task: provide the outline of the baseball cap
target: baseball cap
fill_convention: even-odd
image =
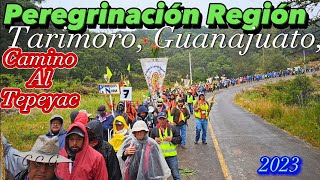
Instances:
[[[157,117],[157,119],[162,118],[167,118],[167,114],[164,112],[160,112]]]
[[[97,110],[98,111],[106,111],[106,107],[104,105],[100,105]]]
[[[163,103],[163,98],[160,98],[156,101],[159,103]]]
[[[76,134],[82,137],[84,137],[84,133],[81,129],[77,127],[74,127],[68,132],[67,136],[71,135],[72,134]]]

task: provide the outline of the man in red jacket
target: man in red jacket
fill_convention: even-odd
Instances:
[[[88,134],[86,128],[83,124],[79,122],[74,122],[68,129],[65,143],[65,147],[60,152],[61,155],[73,161],[73,163],[68,163],[58,164],[57,171],[57,175],[61,178],[65,180],[83,179],[84,180],[107,180],[108,178],[107,168],[106,167],[104,157],[97,151],[90,147],[89,143]]]

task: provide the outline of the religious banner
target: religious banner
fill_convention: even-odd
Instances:
[[[168,58],[142,58],[144,59],[140,59],[141,64],[144,75],[150,92],[154,93],[155,92],[160,93],[164,80],[165,77],[167,64]]]
[[[183,79],[184,81],[183,80],[184,84],[184,87],[189,87],[190,85],[190,79]]]

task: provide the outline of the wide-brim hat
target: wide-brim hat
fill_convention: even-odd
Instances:
[[[141,130],[148,132],[149,130],[146,123],[144,121],[140,120],[138,121],[136,121],[133,126],[132,130],[133,134],[134,132],[143,131]]]
[[[46,137],[45,135],[40,135],[42,136],[39,136],[32,148],[31,151],[27,152],[21,152],[19,151],[14,154],[23,158],[26,160],[42,163],[63,163],[72,162],[71,160],[59,155],[59,140],[57,136],[55,136],[51,138]]]

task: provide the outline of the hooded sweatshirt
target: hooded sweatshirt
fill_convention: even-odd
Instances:
[[[94,149],[101,153],[104,157],[107,167],[109,179],[112,180],[120,180],[121,178],[121,173],[119,163],[115,152],[111,144],[106,141],[103,140],[103,128],[102,123],[98,120],[91,120],[86,126],[92,130],[96,136],[98,140],[98,145],[95,146]]]
[[[88,123],[88,118],[87,114],[83,112],[79,112],[75,119],[74,118],[74,122],[80,122],[85,125]]]
[[[113,147],[115,151],[116,152],[117,152],[125,139],[129,134],[129,127],[126,122],[124,118],[121,116],[117,116],[119,117],[116,117],[113,123],[113,128],[114,134],[111,140],[109,141],[110,143]],[[123,130],[119,131],[117,131],[116,126],[116,121],[122,122],[124,126]]]
[[[64,129],[63,118],[61,116],[55,115],[51,118],[49,126],[49,130],[47,134],[45,135],[49,138],[51,138],[55,136],[58,136],[59,142],[59,149],[60,149],[64,148],[66,135],[66,130]],[[61,120],[61,127],[59,132],[57,133],[59,134],[54,135],[52,131],[51,130],[51,121],[56,118],[58,118],[58,116]]]
[[[145,122],[150,129],[154,127],[157,124],[153,122],[152,122],[149,116],[148,115],[148,110],[145,106],[141,105],[138,108],[138,112],[137,117],[135,122],[141,120]],[[144,112],[146,113],[146,116],[144,117],[145,118],[141,117],[141,113]]]
[[[74,180],[78,179],[93,180],[104,180],[108,179],[108,174],[104,158],[99,152],[92,148],[89,144],[88,134],[85,126],[81,123],[75,122],[68,128],[67,135],[71,130],[72,128],[77,127],[81,129],[84,133],[84,140],[83,145],[81,150],[74,155],[74,159],[73,163],[59,163],[57,167],[56,174],[60,177],[65,180]],[[60,151],[60,155],[67,158],[71,155],[71,150],[68,144],[68,135],[66,139],[65,147]],[[72,169],[69,168],[72,167]]]

